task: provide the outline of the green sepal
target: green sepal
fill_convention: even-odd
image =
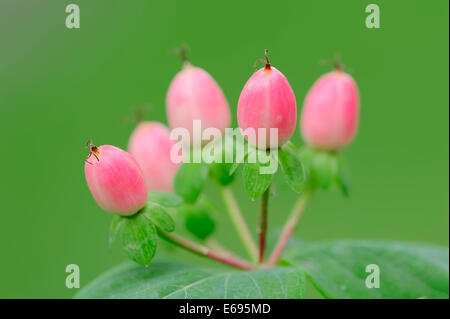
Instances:
[[[318,184],[318,186],[324,189],[328,189],[336,178],[338,172],[337,169],[337,159],[335,155],[327,152],[317,152],[314,157],[312,170],[313,170],[316,183]]]
[[[300,193],[304,189],[306,180],[304,168],[300,156],[299,150],[289,141],[278,150],[278,158],[280,165],[285,177],[288,184],[295,192]]]
[[[155,254],[157,246],[157,231],[155,226],[145,215],[145,209],[130,217],[122,216],[118,216],[113,219],[110,229],[111,231],[110,241],[117,235],[119,236],[123,248],[130,259],[137,263],[145,266],[149,265]]]
[[[231,184],[235,178],[235,174],[230,172],[233,166],[233,163],[212,163],[210,166],[209,175],[210,173],[211,178],[217,182],[221,185],[225,186]]]
[[[306,146],[300,150],[300,155],[307,172],[309,187],[327,189],[334,185],[339,187],[344,196],[349,196],[349,186],[348,179],[339,154],[335,152],[331,152],[319,150],[314,150]]]
[[[261,155],[264,156],[269,156],[266,154],[262,154],[266,151],[256,150],[256,149],[249,152],[246,157],[246,161],[243,165],[243,174],[244,184],[245,188],[251,199],[255,200],[263,194],[267,189],[270,186],[274,172],[270,173],[261,173],[261,169],[268,168],[271,162],[266,163],[262,163],[260,160]],[[253,152],[256,152],[256,163],[248,163],[248,157],[253,155]],[[273,160],[277,161],[277,159],[273,157],[271,153],[272,159]]]
[[[219,161],[211,164],[210,175],[214,179],[222,185],[226,186],[230,184],[234,179],[236,170],[243,161],[248,151],[248,144],[245,143],[242,136],[237,136],[233,134],[226,133],[224,137],[221,142],[221,151]]]
[[[344,196],[349,197],[351,189],[348,174],[345,166],[341,157],[338,157],[338,173],[336,177],[336,182]]]
[[[142,213],[151,221],[157,226],[163,230],[167,232],[173,232],[175,229],[175,223],[172,217],[166,212],[165,208],[158,204],[154,203],[149,203],[146,208]]]
[[[114,216],[111,222],[109,232],[109,245],[112,245],[118,234],[123,223],[124,223],[125,219],[120,216],[116,215],[118,216]]]
[[[185,226],[188,231],[196,237],[202,240],[204,240],[210,236],[214,232],[216,225],[212,215],[217,211],[217,207],[210,201],[205,197],[201,196],[195,204],[186,204],[179,208],[179,213],[184,215],[185,219]]]
[[[150,191],[148,195],[148,202],[152,203],[156,203],[164,207],[176,207],[180,206],[183,202],[183,198],[176,194],[168,192],[162,191]]]
[[[183,163],[178,170],[174,182],[174,186],[176,193],[182,197],[186,203],[194,203],[203,190],[207,176],[208,176],[209,165],[202,163]]]

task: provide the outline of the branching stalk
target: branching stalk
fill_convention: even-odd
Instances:
[[[294,230],[303,214],[304,211],[311,197],[312,193],[310,190],[307,190],[297,201],[293,208],[287,221],[280,236],[276,245],[269,259],[268,264],[270,266],[274,266],[277,262],[280,257]]]
[[[223,254],[213,251],[207,247],[191,241],[181,236],[174,233],[169,233],[162,230],[158,229],[163,235],[176,244],[180,247],[192,252],[198,255],[207,257],[225,264],[244,270],[249,270],[254,269],[253,265],[248,262],[230,254]]]
[[[227,209],[227,211],[238,234],[252,262],[256,263],[258,259],[258,250],[256,245],[253,239],[237,203],[229,186],[219,186],[220,192]]]
[[[219,253],[224,256],[231,256],[239,258],[237,255],[232,252],[228,250],[224,247],[218,242],[213,238],[207,238],[205,241],[205,245],[213,251]]]
[[[259,225],[259,263],[263,262],[265,246],[266,238],[267,226],[268,204],[270,193],[270,185],[265,192],[263,194],[261,198],[260,218]]]

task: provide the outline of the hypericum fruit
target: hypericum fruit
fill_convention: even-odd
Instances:
[[[239,127],[244,131],[249,128],[255,130],[255,134],[246,136],[250,143],[261,148],[272,148],[280,146],[286,142],[292,135],[295,129],[297,118],[297,112],[295,95],[289,83],[284,75],[270,64],[267,56],[268,50],[265,50],[266,65],[262,68],[254,73],[246,83],[239,97],[237,116]],[[270,128],[274,128],[278,129],[278,136],[274,138],[270,138]],[[265,136],[258,136],[258,128],[265,128]]]
[[[89,143],[90,153],[86,160],[85,167],[85,175],[88,186],[93,196],[101,208],[106,211],[114,214],[125,215],[132,215],[139,211],[145,205],[147,198],[147,191],[141,169],[135,159],[128,153],[119,148],[109,145],[103,145],[99,147],[94,146],[90,140]]]
[[[314,84],[307,94],[301,116],[301,132],[303,137],[307,144],[314,148],[331,151],[339,150],[349,144],[353,139],[356,133],[358,125],[359,107],[359,94],[357,86],[352,77],[344,72],[340,66],[337,69],[320,77]]]
[[[137,160],[143,172],[147,188],[150,191],[159,190],[173,192],[173,180],[179,165],[171,160],[170,155],[171,148],[175,145],[175,141],[170,140],[170,132],[168,128],[162,124],[157,122],[140,122],[131,135],[128,146],[128,150],[133,157]]]
[[[169,126],[173,129],[176,128],[186,128],[189,132],[191,137],[193,137],[193,120],[200,120],[202,130],[209,128],[216,128],[223,132],[230,124],[230,112],[228,103],[221,89],[214,79],[204,70],[198,67],[193,67],[184,57],[184,62],[182,70],[177,74],[170,84],[166,98],[166,103]]]

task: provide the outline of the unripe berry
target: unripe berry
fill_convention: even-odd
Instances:
[[[314,148],[331,151],[336,151],[348,145],[353,139],[356,133],[358,125],[359,107],[359,94],[357,86],[355,82],[351,76],[347,74],[339,68],[320,77],[314,84],[308,93],[305,100],[301,116],[301,131],[303,138],[307,144]]]
[[[295,129],[297,118],[297,112],[295,95],[289,83],[284,75],[269,63],[266,49],[266,66],[254,73],[246,83],[240,95],[238,103],[237,117],[239,126],[244,131],[248,128],[255,130],[255,136],[246,136],[250,143],[261,148],[272,148],[280,146],[286,142],[292,135]],[[270,128],[274,128],[278,129],[278,137],[270,139]],[[266,136],[258,137],[258,128],[265,128]]]
[[[122,215],[132,215],[139,211],[145,205],[147,198],[147,191],[141,169],[135,159],[128,153],[119,148],[109,145],[103,145],[99,147],[94,146],[90,142],[90,153],[85,164],[85,175],[88,186],[93,196],[101,208],[110,213]]]
[[[170,128],[186,128],[189,132],[191,137],[193,137],[193,120],[201,120],[202,131],[208,128],[216,128],[222,131],[230,125],[230,112],[228,103],[221,89],[214,79],[204,70],[198,67],[192,66],[189,62],[185,61],[182,69],[175,77],[170,84],[166,98],[166,103],[168,120]]]
[[[143,172],[147,188],[150,191],[159,190],[173,192],[173,180],[179,165],[171,160],[170,155],[171,148],[175,145],[175,141],[170,140],[170,132],[167,127],[160,123],[156,122],[140,122],[131,135],[128,146],[128,150],[133,157],[137,160]]]

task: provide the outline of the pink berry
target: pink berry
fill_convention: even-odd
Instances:
[[[178,168],[179,164],[172,161],[170,157],[170,152],[175,143],[170,138],[170,132],[167,127],[160,123],[154,122],[141,122],[133,132],[130,138],[128,146],[128,150],[132,156],[136,159],[142,169],[147,187],[149,191],[159,190],[173,192],[173,183],[174,177]]]
[[[295,95],[286,77],[269,63],[266,49],[266,66],[255,72],[246,83],[239,97],[237,116],[239,127],[244,131],[249,128],[255,130],[255,136],[246,136],[250,143],[261,148],[272,148],[280,146],[286,142],[292,135],[295,129],[297,118],[297,112]],[[278,129],[278,137],[270,139],[270,128],[274,128]],[[265,136],[258,137],[258,128],[265,128]]]
[[[94,146],[90,142],[90,154],[86,160],[85,167],[85,175],[88,186],[93,196],[101,208],[110,213],[122,215],[132,215],[139,211],[145,205],[147,198],[147,191],[141,169],[135,159],[128,153],[116,147],[109,145],[103,145],[99,147]]]
[[[332,151],[338,150],[348,145],[353,139],[356,133],[358,125],[359,107],[359,94],[357,86],[352,77],[339,68],[324,75],[317,80],[307,94],[301,116],[301,132],[303,137],[307,144],[315,148]]]
[[[216,128],[222,131],[230,125],[230,112],[228,103],[221,89],[214,79],[204,70],[198,67],[192,66],[189,62],[185,61],[182,69],[175,77],[170,84],[166,98],[168,120],[170,128],[185,128],[189,131],[191,138],[193,135],[193,120],[201,120],[202,130],[209,128]]]

